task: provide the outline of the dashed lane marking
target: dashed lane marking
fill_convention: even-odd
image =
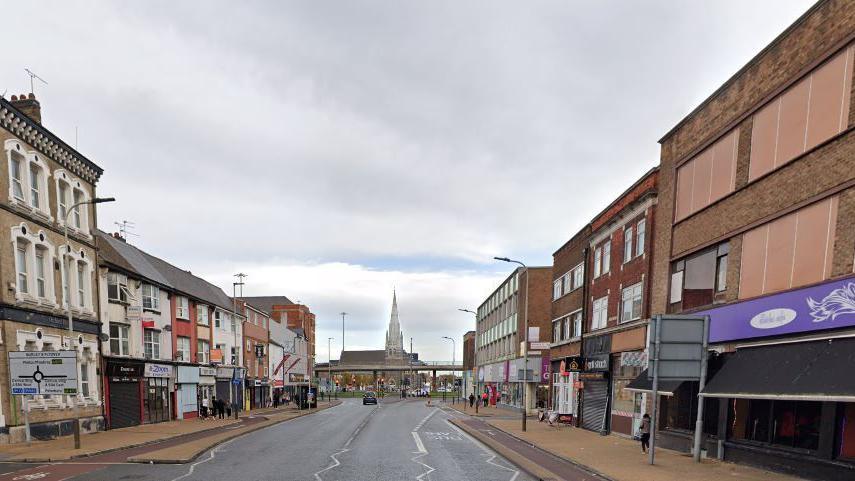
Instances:
[[[317,481],[323,481],[322,474],[343,464],[339,461],[338,456],[350,450],[349,447],[354,440],[365,426],[375,414],[378,410],[380,406],[376,406],[357,427],[341,449],[329,456],[332,460],[331,464],[323,469],[314,473],[314,479]]]
[[[485,462],[492,465],[513,473],[511,477],[508,481],[515,481],[521,471],[494,462],[498,455],[498,454],[489,449],[487,446],[475,439],[455,425],[447,419],[446,420],[450,427],[459,433],[462,437],[467,439],[475,445],[481,448],[486,457]]]

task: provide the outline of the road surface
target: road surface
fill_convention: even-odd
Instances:
[[[65,479],[101,481],[259,481],[263,480],[296,481],[395,481],[403,480],[432,481],[534,481],[530,477],[447,422],[452,413],[435,407],[427,407],[423,399],[405,400],[384,400],[377,406],[362,406],[361,400],[350,399],[336,407],[253,432],[223,444],[202,455],[194,462],[182,465],[145,465],[129,463],[75,462],[34,466],[0,475],[0,481],[17,480],[59,481]]]

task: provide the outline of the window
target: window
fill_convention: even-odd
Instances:
[[[594,300],[593,305],[592,330],[604,328],[607,324],[608,312],[608,296]]]
[[[811,401],[789,401],[746,399],[731,400],[730,410],[737,413],[746,412],[745,417],[740,419],[730,430],[730,437],[736,439],[742,439],[786,447],[810,450],[818,450],[818,445],[822,403]]]
[[[675,215],[675,223],[702,209],[733,191],[735,186],[736,156],[738,144],[738,128],[730,132],[690,160],[681,165],[677,170],[677,177]]]
[[[553,321],[552,325],[553,331],[553,342],[556,343],[562,340],[562,319],[558,319],[560,320]]]
[[[636,256],[642,256],[644,253],[645,242],[646,228],[646,219],[642,219],[637,223],[636,234]]]
[[[126,356],[130,355],[128,338],[129,332],[129,326],[124,324],[110,323],[109,327],[110,331],[110,351],[111,355]]]
[[[27,244],[19,240],[16,247],[16,256],[17,280],[17,288],[20,293],[27,294],[29,293],[29,286],[27,262]]]
[[[189,315],[188,298],[180,296],[176,296],[176,317],[183,319],[189,319]]]
[[[210,361],[210,346],[208,341],[204,340],[197,340],[197,362],[203,364],[208,364]]]
[[[800,155],[839,133],[848,127],[848,115],[852,66],[852,47],[849,47],[825,63],[770,102],[755,114],[753,119],[749,169],[749,180],[753,180],[786,164]]]
[[[41,180],[41,168],[34,164],[30,164],[30,202],[31,206],[37,209],[41,208],[40,190]]]
[[[222,326],[222,312],[218,310],[215,310],[214,315],[214,323],[216,328],[221,328]]]
[[[39,298],[46,298],[46,270],[45,263],[46,249],[37,247],[35,250],[35,265],[36,287],[36,293]]]
[[[584,268],[583,264],[580,264],[573,269],[572,274],[573,289],[576,289],[582,287],[584,280]]]
[[[74,209],[72,215],[72,224],[75,228],[80,229],[82,228],[81,214],[80,210],[82,206],[78,205]],[[73,194],[73,205],[75,205],[82,201],[82,191],[74,189]]]
[[[68,185],[64,182],[59,182],[58,185],[59,185],[58,202],[59,214],[60,218],[64,223],[67,216],[68,200]]]
[[[621,322],[625,322],[641,318],[642,312],[642,283],[638,283],[622,290]]]
[[[594,254],[594,273],[593,271],[594,278],[598,277],[601,273],[602,257],[602,250],[600,247],[596,247]]]
[[[12,191],[13,197],[21,201],[24,201],[24,197],[22,173],[21,159],[14,154],[12,154],[10,165],[10,179],[12,183]]]
[[[610,258],[611,242],[609,239],[602,247],[603,251],[602,260],[602,273],[605,274],[610,271]]]
[[[629,226],[624,229],[624,255],[623,262],[625,263],[630,261],[633,257],[633,227]]]
[[[205,326],[209,326],[209,310],[207,305],[197,304],[196,315],[197,313],[197,323]]]
[[[565,341],[571,338],[571,319],[568,315],[562,319],[563,329],[562,337]]]
[[[567,294],[573,290],[572,281],[572,277],[570,271],[562,276],[562,286],[563,294]]]
[[[746,232],[742,236],[742,250],[738,298],[743,299],[815,283],[830,278],[838,213],[838,196],[832,196],[803,208]]]
[[[672,304],[682,302],[681,310],[685,310],[712,304],[718,291],[726,289],[726,271],[729,246],[727,242],[694,254],[682,260],[675,262],[672,266],[670,298]],[[671,307],[672,312],[678,309]],[[720,284],[719,279],[723,279]]]
[[[582,334],[582,318],[583,318],[581,309],[580,310],[570,315],[570,317],[572,324],[572,337],[580,337]]]
[[[142,298],[143,308],[156,311],[159,311],[159,287],[153,285],[147,284],[142,284]]]
[[[176,353],[176,360],[190,362],[190,337],[177,336]]]
[[[110,300],[122,302],[128,302],[127,276],[115,272],[111,272],[107,274],[108,286],[108,299]]]
[[[86,291],[87,285],[85,277],[85,264],[81,262],[77,262],[77,286],[78,306],[82,308],[86,308]]]
[[[82,396],[86,398],[90,397],[89,369],[89,364],[84,362],[80,364],[80,380],[81,392]]]
[[[146,359],[160,359],[160,354],[159,348],[160,346],[160,332],[152,329],[144,329],[144,353]]]

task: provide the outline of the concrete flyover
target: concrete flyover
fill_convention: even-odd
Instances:
[[[415,371],[463,371],[463,364],[413,364],[412,366],[405,364],[369,364],[337,365],[329,366],[325,363],[315,365],[315,372],[324,372],[328,371],[336,373],[339,372],[362,372],[385,371],[400,371],[404,372]]]

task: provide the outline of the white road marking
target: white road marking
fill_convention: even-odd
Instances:
[[[181,476],[175,478],[171,481],[178,481],[192,475],[194,471],[196,466],[205,463],[214,459],[216,454],[234,441],[241,438],[239,437],[230,440],[225,442],[219,445],[213,449],[209,451],[209,457],[205,459],[196,462],[191,465],[187,473]]]
[[[482,449],[487,457],[485,461],[487,463],[513,473],[512,477],[507,481],[515,481],[520,474],[519,470],[493,462],[498,456],[497,454],[488,448],[482,443],[473,438],[468,434],[452,423],[446,418],[446,422],[463,437]]]
[[[379,407],[375,407],[357,427],[341,449],[329,456],[333,460],[332,464],[314,474],[315,481],[323,481],[323,479],[320,475],[325,472],[335,468],[341,465],[341,463],[338,459],[337,456],[349,451],[349,446],[358,434],[374,415],[378,411]]]
[[[416,431],[412,431],[412,435],[415,441],[417,447],[418,453],[427,453],[427,451],[424,446],[417,432]]]

